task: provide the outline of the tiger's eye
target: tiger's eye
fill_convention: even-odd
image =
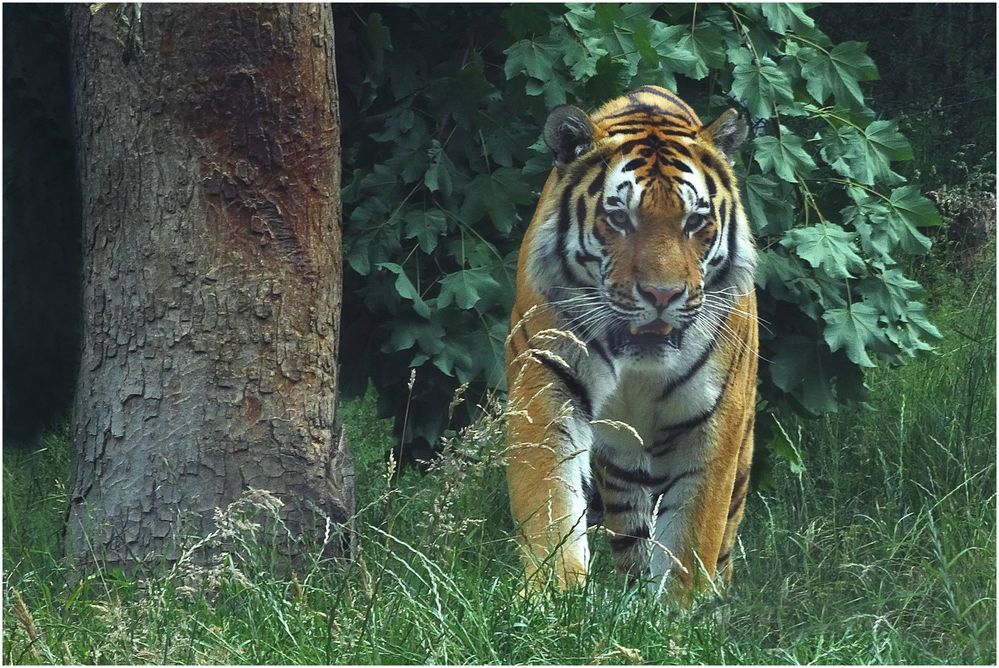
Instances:
[[[615,210],[608,213],[607,218],[608,222],[615,227],[623,231],[630,231],[632,227],[629,215],[624,210]]]
[[[688,235],[692,235],[704,229],[710,220],[708,214],[696,213],[692,213],[688,218],[684,226],[684,230]]]

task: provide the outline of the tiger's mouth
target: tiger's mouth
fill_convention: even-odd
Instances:
[[[641,348],[661,348],[667,346],[678,350],[682,342],[683,330],[675,327],[659,319],[640,325],[631,323],[623,337],[625,344]]]
[[[639,325],[632,323],[629,328],[631,336],[650,335],[657,335],[663,337],[668,336],[674,327],[660,319],[657,319],[643,325]]]

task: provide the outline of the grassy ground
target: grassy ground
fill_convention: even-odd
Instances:
[[[234,548],[210,565],[184,560],[143,585],[109,572],[72,584],[57,559],[69,468],[65,434],[51,434],[37,451],[7,450],[3,461],[4,663],[217,663],[221,664],[424,663],[995,663],[996,470],[995,433],[995,291],[993,254],[965,279],[943,268],[926,277],[934,319],[945,336],[937,354],[896,370],[878,369],[869,378],[876,398],[871,411],[799,423],[789,416],[781,421],[806,458],[800,476],[777,464],[776,489],[755,495],[748,504],[733,586],[720,597],[707,596],[685,611],[661,603],[642,591],[626,590],[611,572],[605,537],[595,533],[594,576],[583,591],[526,600],[517,595],[519,566],[508,536],[510,529],[502,471],[497,460],[502,424],[488,419],[460,439],[427,475],[395,475],[378,457],[392,437],[363,401],[343,409],[361,468],[360,553],[352,564],[313,564],[291,578],[277,576],[266,556],[266,537],[233,508],[219,530]]]

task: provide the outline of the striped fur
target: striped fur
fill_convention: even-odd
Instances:
[[[645,86],[605,105],[591,117],[569,106],[554,110],[545,127],[545,138],[557,158],[520,251],[516,297],[506,349],[510,405],[507,470],[512,509],[532,588],[551,580],[563,588],[584,579],[588,567],[587,508],[603,516],[618,570],[687,592],[718,576],[731,578],[731,555],[745,500],[752,452],[757,352],[756,304],[753,289],[754,247],[729,161],[746,134],[745,124],[731,111],[705,127],[690,107],[664,88]]]

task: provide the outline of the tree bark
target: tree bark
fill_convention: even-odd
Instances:
[[[352,461],[335,421],[341,283],[339,130],[332,16],[329,5],[197,5],[108,5],[91,14],[86,4],[71,7],[75,115],[84,220],[83,345],[74,416],[75,467],[66,538],[67,555],[78,564],[97,563],[130,569],[139,563],[175,559],[186,537],[212,531],[214,509],[224,509],[248,489],[264,489],[282,500],[281,516],[292,534],[325,540],[325,554],[343,554],[350,544],[344,532],[326,536],[326,517],[340,525],[354,513]]]

